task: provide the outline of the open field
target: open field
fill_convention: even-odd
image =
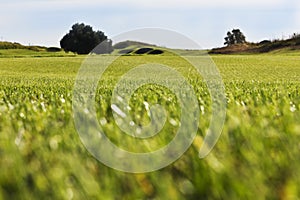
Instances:
[[[199,103],[202,107],[198,135],[192,146],[179,160],[162,170],[145,174],[131,174],[115,171],[100,163],[89,154],[83,146],[75,129],[72,114],[72,94],[75,77],[84,58],[80,56],[70,57],[55,57],[31,56],[26,53],[20,58],[15,58],[7,53],[0,60],[0,199],[153,199],[297,199],[300,195],[300,60],[299,53],[285,53],[254,55],[216,55],[212,57],[220,71],[225,84],[227,100],[227,117],[221,137],[211,154],[207,158],[200,160],[197,155],[209,122],[211,101],[206,87],[200,78],[189,73],[182,61],[169,55],[163,56],[123,56],[112,66],[100,82],[98,93],[103,97],[98,106],[99,116],[108,118],[105,129],[117,133],[113,136],[109,136],[114,142],[129,150],[144,149],[143,145],[136,145],[137,141],[124,138],[114,123],[109,103],[111,92],[119,77],[129,69],[132,63],[155,62],[173,66],[184,74],[196,92]],[[149,122],[143,101],[158,102],[166,106],[171,116],[178,122],[178,106],[172,95],[158,87],[156,92],[146,87],[137,91],[131,102],[133,116],[140,116],[135,119],[138,124]],[[172,134],[159,137],[150,142],[156,149],[172,140]],[[167,123],[165,133],[174,133],[177,127]],[[0,56],[6,53],[1,51]]]

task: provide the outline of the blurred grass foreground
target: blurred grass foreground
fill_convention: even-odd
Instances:
[[[192,71],[185,70],[185,64],[169,55],[148,55],[146,59],[172,66],[185,75],[195,91],[200,109],[199,130],[193,144],[181,158],[166,168],[154,172],[142,174],[132,174],[120,172],[105,166],[89,154],[81,142],[74,126],[72,110],[72,95],[75,78],[84,57],[78,56],[67,57],[59,55],[33,57],[25,53],[21,58],[1,55],[0,64],[0,199],[258,199],[299,199],[300,193],[300,111],[300,56],[285,54],[241,55],[216,55],[212,57],[221,72],[226,89],[227,109],[226,121],[220,139],[211,154],[205,159],[199,159],[198,152],[210,121],[211,111],[211,102],[209,92],[201,78],[194,75]],[[114,121],[110,104],[112,91],[121,75],[130,68],[131,63],[145,63],[145,56],[136,56],[123,56],[107,70],[98,85],[96,104],[99,120],[111,141],[128,151],[147,151],[160,148],[172,140],[180,123],[180,112],[176,99],[170,91],[153,85],[142,87],[133,94],[130,100],[131,114],[136,124],[146,124],[150,121],[147,112],[147,104],[158,102],[168,110],[167,122],[162,133],[149,140],[139,141],[123,134]]]

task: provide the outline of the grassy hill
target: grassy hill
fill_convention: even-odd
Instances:
[[[150,54],[150,56],[153,52],[155,55],[158,50],[158,54],[162,54],[164,53],[160,46],[159,47],[153,44],[149,44],[144,42],[134,41],[127,40],[127,41],[120,42],[116,44],[113,46],[114,50],[113,54],[116,55],[120,55],[118,54],[125,55],[139,55]]]
[[[156,45],[152,44],[144,43],[146,42],[132,41],[128,40],[126,41],[120,42],[114,45],[113,48],[116,49],[125,49],[129,47],[135,46],[136,47],[156,47]]]
[[[42,51],[47,49],[47,47],[37,46],[26,46],[19,43],[13,42],[15,43],[11,42],[1,41],[0,44],[0,49],[23,49],[35,51]]]
[[[286,52],[290,52],[298,50],[300,50],[300,35],[299,35],[294,34],[291,38],[284,40],[272,40],[274,41],[265,40],[258,43],[249,43],[232,45],[224,47],[212,49],[209,53],[214,54],[253,54],[275,52],[281,52],[279,51]]]
[[[176,54],[176,55],[187,56],[197,56],[205,54],[209,51],[205,50],[199,50],[179,49],[172,49],[165,47],[158,46],[153,44],[143,43],[145,42],[131,41],[125,41],[116,44],[113,46],[114,50],[113,55],[123,55],[127,56],[138,55],[161,55],[168,56]]]
[[[0,41],[0,58],[7,57],[58,57],[71,56],[75,56],[75,54],[71,53],[65,53],[62,49],[55,47],[34,46],[26,46],[19,43],[2,41],[1,43]]]

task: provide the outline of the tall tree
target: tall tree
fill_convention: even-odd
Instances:
[[[241,33],[240,29],[234,29],[230,32],[227,32],[227,36],[223,39],[225,39],[225,41],[224,45],[231,46],[229,45],[240,44],[246,43],[246,38],[242,32]]]
[[[111,40],[108,40],[106,35],[101,31],[94,31],[92,27],[83,23],[79,24],[80,23],[77,23],[73,25],[71,30],[62,38],[60,42],[61,48],[62,48],[67,52],[71,51],[72,52],[80,54],[87,54],[91,52],[95,47],[101,43],[106,43],[105,48],[101,49],[101,51],[93,52],[96,53],[111,53],[112,51],[112,44]]]

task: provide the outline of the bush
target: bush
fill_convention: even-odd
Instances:
[[[48,52],[60,52],[61,50],[61,48],[55,47],[50,47],[46,49]]]
[[[259,45],[263,45],[270,44],[272,42],[269,40],[264,40],[260,42],[259,41]]]
[[[30,46],[26,48],[26,49],[34,51],[38,51],[36,52],[40,51],[39,47],[35,46]]]
[[[4,42],[0,42],[0,49],[26,49],[26,47],[18,43]]]
[[[80,24],[78,23],[73,25],[71,30],[62,38],[60,42],[61,48],[62,48],[67,52],[71,51],[72,52],[80,54],[88,54],[93,50],[94,50],[92,53],[100,54],[105,53],[111,53],[113,49],[112,46],[112,41],[107,39],[107,36],[101,31],[94,31],[92,27],[88,25],[86,25],[82,23]],[[100,47],[97,45],[101,44]],[[95,49],[93,48],[98,47]]]

